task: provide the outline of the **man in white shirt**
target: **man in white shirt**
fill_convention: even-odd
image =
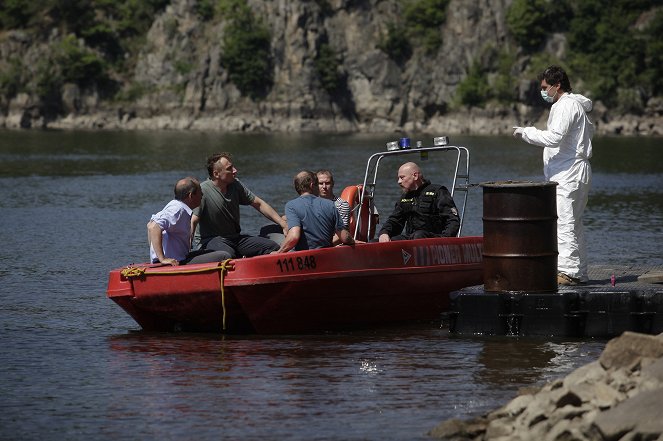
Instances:
[[[549,66],[539,77],[542,98],[547,102],[552,104],[546,130],[539,130],[534,127],[516,127],[513,134],[530,144],[543,147],[544,174],[547,180],[557,182],[556,199],[558,220],[557,224],[558,256],[558,285],[575,285],[588,281],[587,256],[582,218],[587,202],[593,173],[589,161],[592,155],[592,137],[594,133],[594,126],[586,114],[592,110],[592,101],[580,94],[573,94],[566,72],[558,66]]]
[[[150,258],[152,263],[160,263],[174,266],[189,263],[202,263],[222,261],[231,257],[228,253],[221,251],[214,252],[204,251],[190,252],[192,236],[191,218],[193,209],[199,206],[202,198],[202,191],[198,179],[187,177],[178,181],[174,189],[175,199],[171,200],[161,211],[153,215],[147,225],[150,248]]]

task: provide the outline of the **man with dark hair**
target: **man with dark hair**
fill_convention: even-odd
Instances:
[[[396,204],[394,210],[382,227],[378,235],[379,242],[438,237],[452,237],[457,235],[460,227],[460,222],[457,209],[449,191],[446,187],[434,184],[424,178],[422,171],[416,163],[409,162],[402,165],[398,171],[398,183],[404,193],[401,198]]]
[[[589,160],[592,155],[592,137],[594,133],[594,126],[586,114],[592,110],[592,101],[580,94],[573,94],[567,74],[561,67],[552,65],[539,75],[542,99],[552,105],[545,130],[539,130],[534,127],[515,127],[514,136],[519,138],[530,144],[543,147],[544,174],[547,180],[558,182],[556,187],[558,259],[558,285],[574,285],[588,281],[587,256],[582,219],[591,184],[592,172]]]
[[[319,191],[317,178],[316,174],[310,171],[301,171],[294,178],[294,188],[300,196],[288,202],[285,207],[286,216],[289,230],[278,252],[283,253],[292,249],[299,250],[315,249],[332,246],[332,239],[335,233],[343,244],[354,245],[354,241],[342,220],[333,202],[317,196]]]
[[[212,155],[207,159],[207,167],[209,178],[201,184],[203,195],[199,208],[195,210],[192,219],[192,227],[195,231],[194,246],[207,250],[225,251],[230,254],[232,258],[241,257],[250,257],[269,253],[278,249],[278,244],[268,238],[241,234],[240,217],[240,205],[250,205],[266,217],[281,226],[285,234],[287,230],[287,224],[270,205],[250,191],[237,177],[237,169],[234,167],[231,154],[223,152]]]
[[[175,266],[188,263],[202,263],[222,261],[231,257],[227,252],[191,252],[191,222],[192,210],[200,205],[202,194],[201,188],[197,179],[190,177],[179,180],[176,184],[174,190],[175,199],[171,200],[161,211],[153,215],[147,225],[151,263],[160,263]]]

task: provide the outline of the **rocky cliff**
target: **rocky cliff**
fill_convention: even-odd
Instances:
[[[398,63],[381,48],[391,26],[402,12],[402,4],[397,0],[331,0],[327,1],[247,0],[255,16],[263,20],[271,36],[270,58],[273,68],[267,93],[258,99],[244,95],[232,81],[222,61],[224,55],[223,36],[229,20],[201,20],[194,0],[174,0],[157,14],[129,74],[116,82],[132,99],[110,99],[95,85],[88,87],[68,82],[60,88],[59,104],[54,110],[33,94],[19,93],[1,103],[0,127],[27,127],[137,129],[145,128],[244,131],[389,131],[486,134],[508,133],[514,124],[534,123],[545,124],[546,110],[537,99],[538,85],[525,71],[529,57],[517,55],[512,74],[519,97],[512,105],[489,105],[482,108],[469,108],[453,105],[456,89],[474,63],[489,64],[499,51],[505,49],[519,55],[505,28],[505,14],[511,0],[450,0],[446,9],[446,18],[439,31],[440,44],[433,52],[415,45],[409,57]],[[628,117],[612,115],[599,102],[594,116],[600,133],[663,134],[663,102],[651,100],[646,115]],[[63,36],[55,30],[40,41],[22,31],[7,31],[0,35],[0,63],[20,54],[25,69],[36,65]],[[333,70],[339,83],[332,90],[323,83],[320,74],[320,50],[323,45],[331,49]],[[551,50],[564,51],[564,38],[555,38]]]

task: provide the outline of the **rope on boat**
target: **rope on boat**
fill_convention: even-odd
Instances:
[[[219,269],[221,269],[220,274],[220,286],[221,290],[222,310],[222,330],[225,331],[226,329],[226,311],[225,302],[224,279],[224,275],[228,270],[233,268],[233,264],[231,263],[231,259],[226,259],[220,263]]]
[[[128,278],[142,277],[145,272],[146,268],[142,267],[127,267],[122,269],[120,273],[122,277]]]
[[[164,276],[180,274],[187,274],[214,271],[220,271],[220,286],[222,305],[222,329],[226,331],[226,313],[225,298],[224,277],[228,270],[235,268],[230,258],[223,261],[219,262],[219,266],[199,269],[179,269],[175,271],[159,272],[150,272],[149,276]],[[122,269],[120,274],[127,279],[134,278],[145,277],[147,268],[143,267],[135,267],[129,266]]]

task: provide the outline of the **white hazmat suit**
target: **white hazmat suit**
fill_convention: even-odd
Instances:
[[[534,127],[526,127],[521,130],[522,139],[531,144],[544,147],[543,153],[544,173],[546,180],[559,183],[556,187],[558,259],[558,271],[584,282],[588,281],[587,256],[582,219],[587,202],[592,178],[592,173],[589,161],[592,155],[592,144],[591,139],[594,133],[594,126],[585,113],[592,111],[592,103],[590,99],[578,94],[564,93],[551,107],[546,130],[539,130]]]

